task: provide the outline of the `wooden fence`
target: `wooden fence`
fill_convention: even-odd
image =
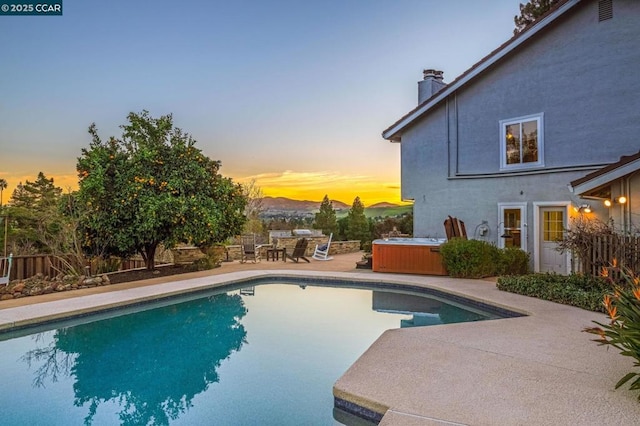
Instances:
[[[587,255],[580,259],[582,273],[589,274],[595,276],[601,275],[603,267],[607,268],[611,266],[615,263],[622,268],[628,268],[636,273],[640,273],[640,237],[636,236],[615,235],[610,235],[594,236],[587,251]]]
[[[10,279],[24,279],[32,277],[39,273],[49,277],[54,277],[61,273],[67,271],[67,259],[57,256],[43,254],[35,255],[13,256],[13,262],[11,270]],[[119,261],[119,266],[116,270],[124,270],[144,267],[144,261],[135,259],[124,259]],[[92,274],[96,274],[95,265],[90,266]],[[81,274],[86,271],[77,271]]]

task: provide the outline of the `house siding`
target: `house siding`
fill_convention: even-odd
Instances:
[[[588,1],[571,13],[555,22],[541,34],[523,45],[518,51],[497,64],[457,94],[459,147],[459,175],[499,172],[500,163],[499,120],[544,112],[545,126],[545,168],[591,165],[617,161],[622,154],[637,151],[638,122],[640,118],[640,80],[637,70],[640,63],[640,49],[637,41],[640,37],[640,2],[614,1],[614,19],[598,22],[597,1]]]
[[[478,225],[487,220],[491,232],[483,238],[498,243],[498,202],[527,202],[527,250],[533,254],[534,202],[582,203],[568,188],[568,183],[605,164],[617,161],[621,155],[638,152],[640,130],[640,49],[637,41],[640,37],[640,2],[629,0],[614,0],[614,18],[598,23],[598,1],[583,1],[512,53],[485,71],[403,130],[401,145],[402,198],[414,200],[414,233],[415,237],[444,236],[443,222],[449,214],[464,220],[469,237],[474,237]],[[544,165],[533,174],[521,175],[500,172],[500,120],[539,113],[544,113]],[[607,218],[608,212],[602,203],[591,203],[595,215]]]

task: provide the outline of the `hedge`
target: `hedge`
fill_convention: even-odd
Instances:
[[[502,276],[497,279],[497,288],[501,290],[573,306],[593,311],[604,312],[603,298],[606,293],[611,292],[611,286],[605,278],[574,274],[566,276],[552,273],[539,273],[521,276]]]

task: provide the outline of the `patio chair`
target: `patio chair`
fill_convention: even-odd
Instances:
[[[242,252],[241,263],[244,263],[251,259],[255,263],[261,260],[260,254],[260,250],[262,246],[256,243],[256,237],[254,233],[250,235],[243,235],[241,238],[241,246]]]
[[[463,221],[460,220],[455,217],[449,216],[444,222],[445,232],[448,240],[449,240],[455,237],[465,239],[467,239],[466,229]]]
[[[0,285],[6,285],[9,283],[12,264],[12,254],[10,254],[9,257],[0,257]]]
[[[306,258],[306,252],[308,245],[308,241],[306,238],[302,238],[297,241],[292,253],[286,253],[286,257],[298,263],[300,259],[301,259],[309,263],[311,262]]]
[[[312,257],[317,260],[320,260],[325,261],[333,259],[333,258],[328,255],[329,254],[330,246],[332,240],[332,236],[333,234],[331,233],[328,241],[326,244],[316,245],[313,256]]]

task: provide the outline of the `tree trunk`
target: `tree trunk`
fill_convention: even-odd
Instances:
[[[142,254],[146,267],[147,270],[151,270],[155,269],[155,254],[157,246],[157,243],[153,243],[145,247],[145,253]]]

